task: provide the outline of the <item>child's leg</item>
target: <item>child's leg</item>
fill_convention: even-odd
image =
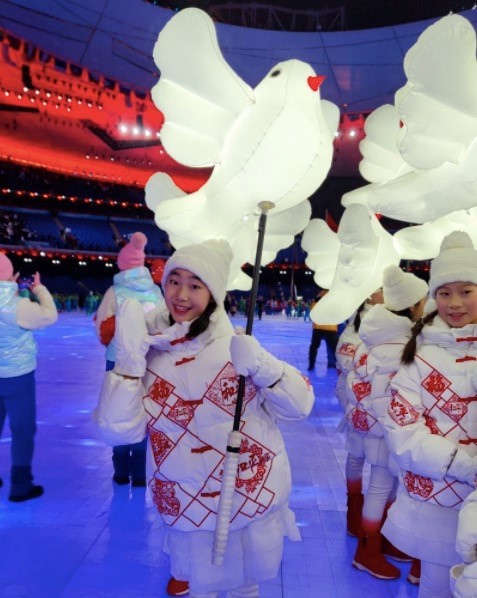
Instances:
[[[419,598],[451,598],[452,594],[450,587],[449,572],[450,568],[448,566],[422,561],[421,564],[421,573],[419,590],[418,594]]]
[[[228,591],[226,594],[226,598],[259,598],[259,588],[258,584],[252,584],[247,586],[243,586],[234,590]]]
[[[112,461],[114,470],[113,481],[118,484],[129,484],[129,463],[130,459],[131,445],[125,445],[113,446]]]
[[[138,487],[139,486],[146,486],[146,461],[147,437],[139,443],[130,445],[131,450],[129,470],[132,486]]]
[[[361,532],[361,526],[362,510],[364,498],[362,492],[362,476],[365,459],[362,457],[357,457],[348,452],[346,466],[347,504],[347,532],[353,536],[359,536]]]
[[[387,561],[382,552],[382,537],[380,532],[386,504],[394,487],[395,479],[387,467],[371,465],[367,495],[364,500],[363,513],[361,522],[362,532],[353,561],[353,565],[361,570],[367,571],[372,575],[381,579],[396,579],[400,577],[400,570],[392,564]]]

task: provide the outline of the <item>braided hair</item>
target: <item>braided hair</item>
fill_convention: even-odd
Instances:
[[[415,323],[411,330],[412,334],[410,338],[404,348],[401,359],[401,364],[407,365],[413,362],[415,357],[417,346],[417,337],[421,332],[424,326],[432,323],[437,314],[437,309],[422,318]]]

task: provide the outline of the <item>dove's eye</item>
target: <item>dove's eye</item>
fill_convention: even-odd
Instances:
[[[276,69],[272,71],[270,75],[271,78],[275,78],[279,76],[281,76],[280,75],[282,71],[281,69]]]

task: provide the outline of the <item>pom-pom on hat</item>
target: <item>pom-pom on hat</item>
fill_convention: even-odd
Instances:
[[[13,275],[13,266],[10,260],[5,254],[0,252],[0,281],[5,281],[10,279]]]
[[[117,261],[118,266],[121,271],[144,266],[145,258],[145,254],[144,249],[147,243],[147,238],[142,232],[136,232],[131,235],[130,241],[122,248],[118,254]]]
[[[413,274],[404,272],[398,265],[390,265],[383,271],[383,288],[384,304],[386,308],[392,311],[401,311],[414,305],[427,296],[428,292],[428,287],[427,283]]]
[[[177,269],[185,269],[190,271],[202,280],[207,286],[217,305],[222,306],[225,299],[227,281],[228,281],[230,265],[233,257],[232,251],[227,241],[220,239],[211,239],[198,244],[188,245],[176,250],[174,254],[168,259],[165,266],[162,279],[164,284],[172,270]]]
[[[462,231],[454,231],[445,237],[442,241],[439,254],[435,257],[431,264],[429,285],[431,297],[435,298],[437,289],[446,284],[456,282],[469,282],[477,285],[477,252],[468,234]]]

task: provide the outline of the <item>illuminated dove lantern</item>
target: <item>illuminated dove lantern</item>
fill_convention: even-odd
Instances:
[[[477,208],[457,211],[430,222],[420,225],[404,228],[395,233],[393,237],[394,245],[402,259],[411,260],[427,260],[432,259],[438,255],[442,241],[447,235],[454,231],[460,230],[469,234],[475,246],[477,246]]]
[[[328,293],[315,305],[310,314],[311,320],[317,324],[336,324],[344,321],[351,316],[358,307],[364,301],[378,288],[382,286],[382,273],[388,265],[399,264],[400,258],[394,246],[392,237],[381,225],[376,217],[364,204],[353,204],[346,209],[342,217],[336,234],[340,246],[334,245],[337,250],[336,269]],[[315,252],[320,253],[319,239],[316,243]],[[312,256],[311,239],[306,243]],[[314,226],[314,220],[308,226]],[[306,228],[303,236],[309,232]],[[328,245],[332,250],[332,243]]]
[[[192,7],[178,12],[160,32],[154,51],[154,58],[161,74],[159,82],[152,90],[153,101],[166,118],[161,131],[161,142],[174,160],[188,167],[214,167],[211,176],[197,192],[185,194],[163,173],[153,174],[146,186],[146,203],[155,212],[155,222],[168,233],[175,247],[209,238],[227,238],[240,265],[247,261],[244,257],[249,251],[250,232],[241,230],[257,226],[258,216],[257,205],[264,200],[276,204],[268,217],[268,229],[273,235],[273,218],[303,202],[319,187],[329,171],[333,150],[332,141],[338,124],[339,112],[335,105],[320,98],[319,88],[324,78],[316,75],[311,66],[298,60],[290,60],[276,65],[253,90],[225,62],[219,47],[213,22],[206,13]],[[288,239],[298,231],[290,216],[280,221],[281,235]],[[274,251],[281,249],[277,241]]]
[[[403,125],[398,135],[391,138],[397,145],[402,158],[411,168],[377,185],[373,183],[347,195],[344,203],[348,205],[355,200],[366,204],[374,211],[405,222],[425,223],[462,209],[469,209],[477,205],[477,84],[476,33],[470,22],[458,15],[449,15],[426,29],[405,56],[404,69],[408,80],[405,86],[395,94],[395,106]]]

